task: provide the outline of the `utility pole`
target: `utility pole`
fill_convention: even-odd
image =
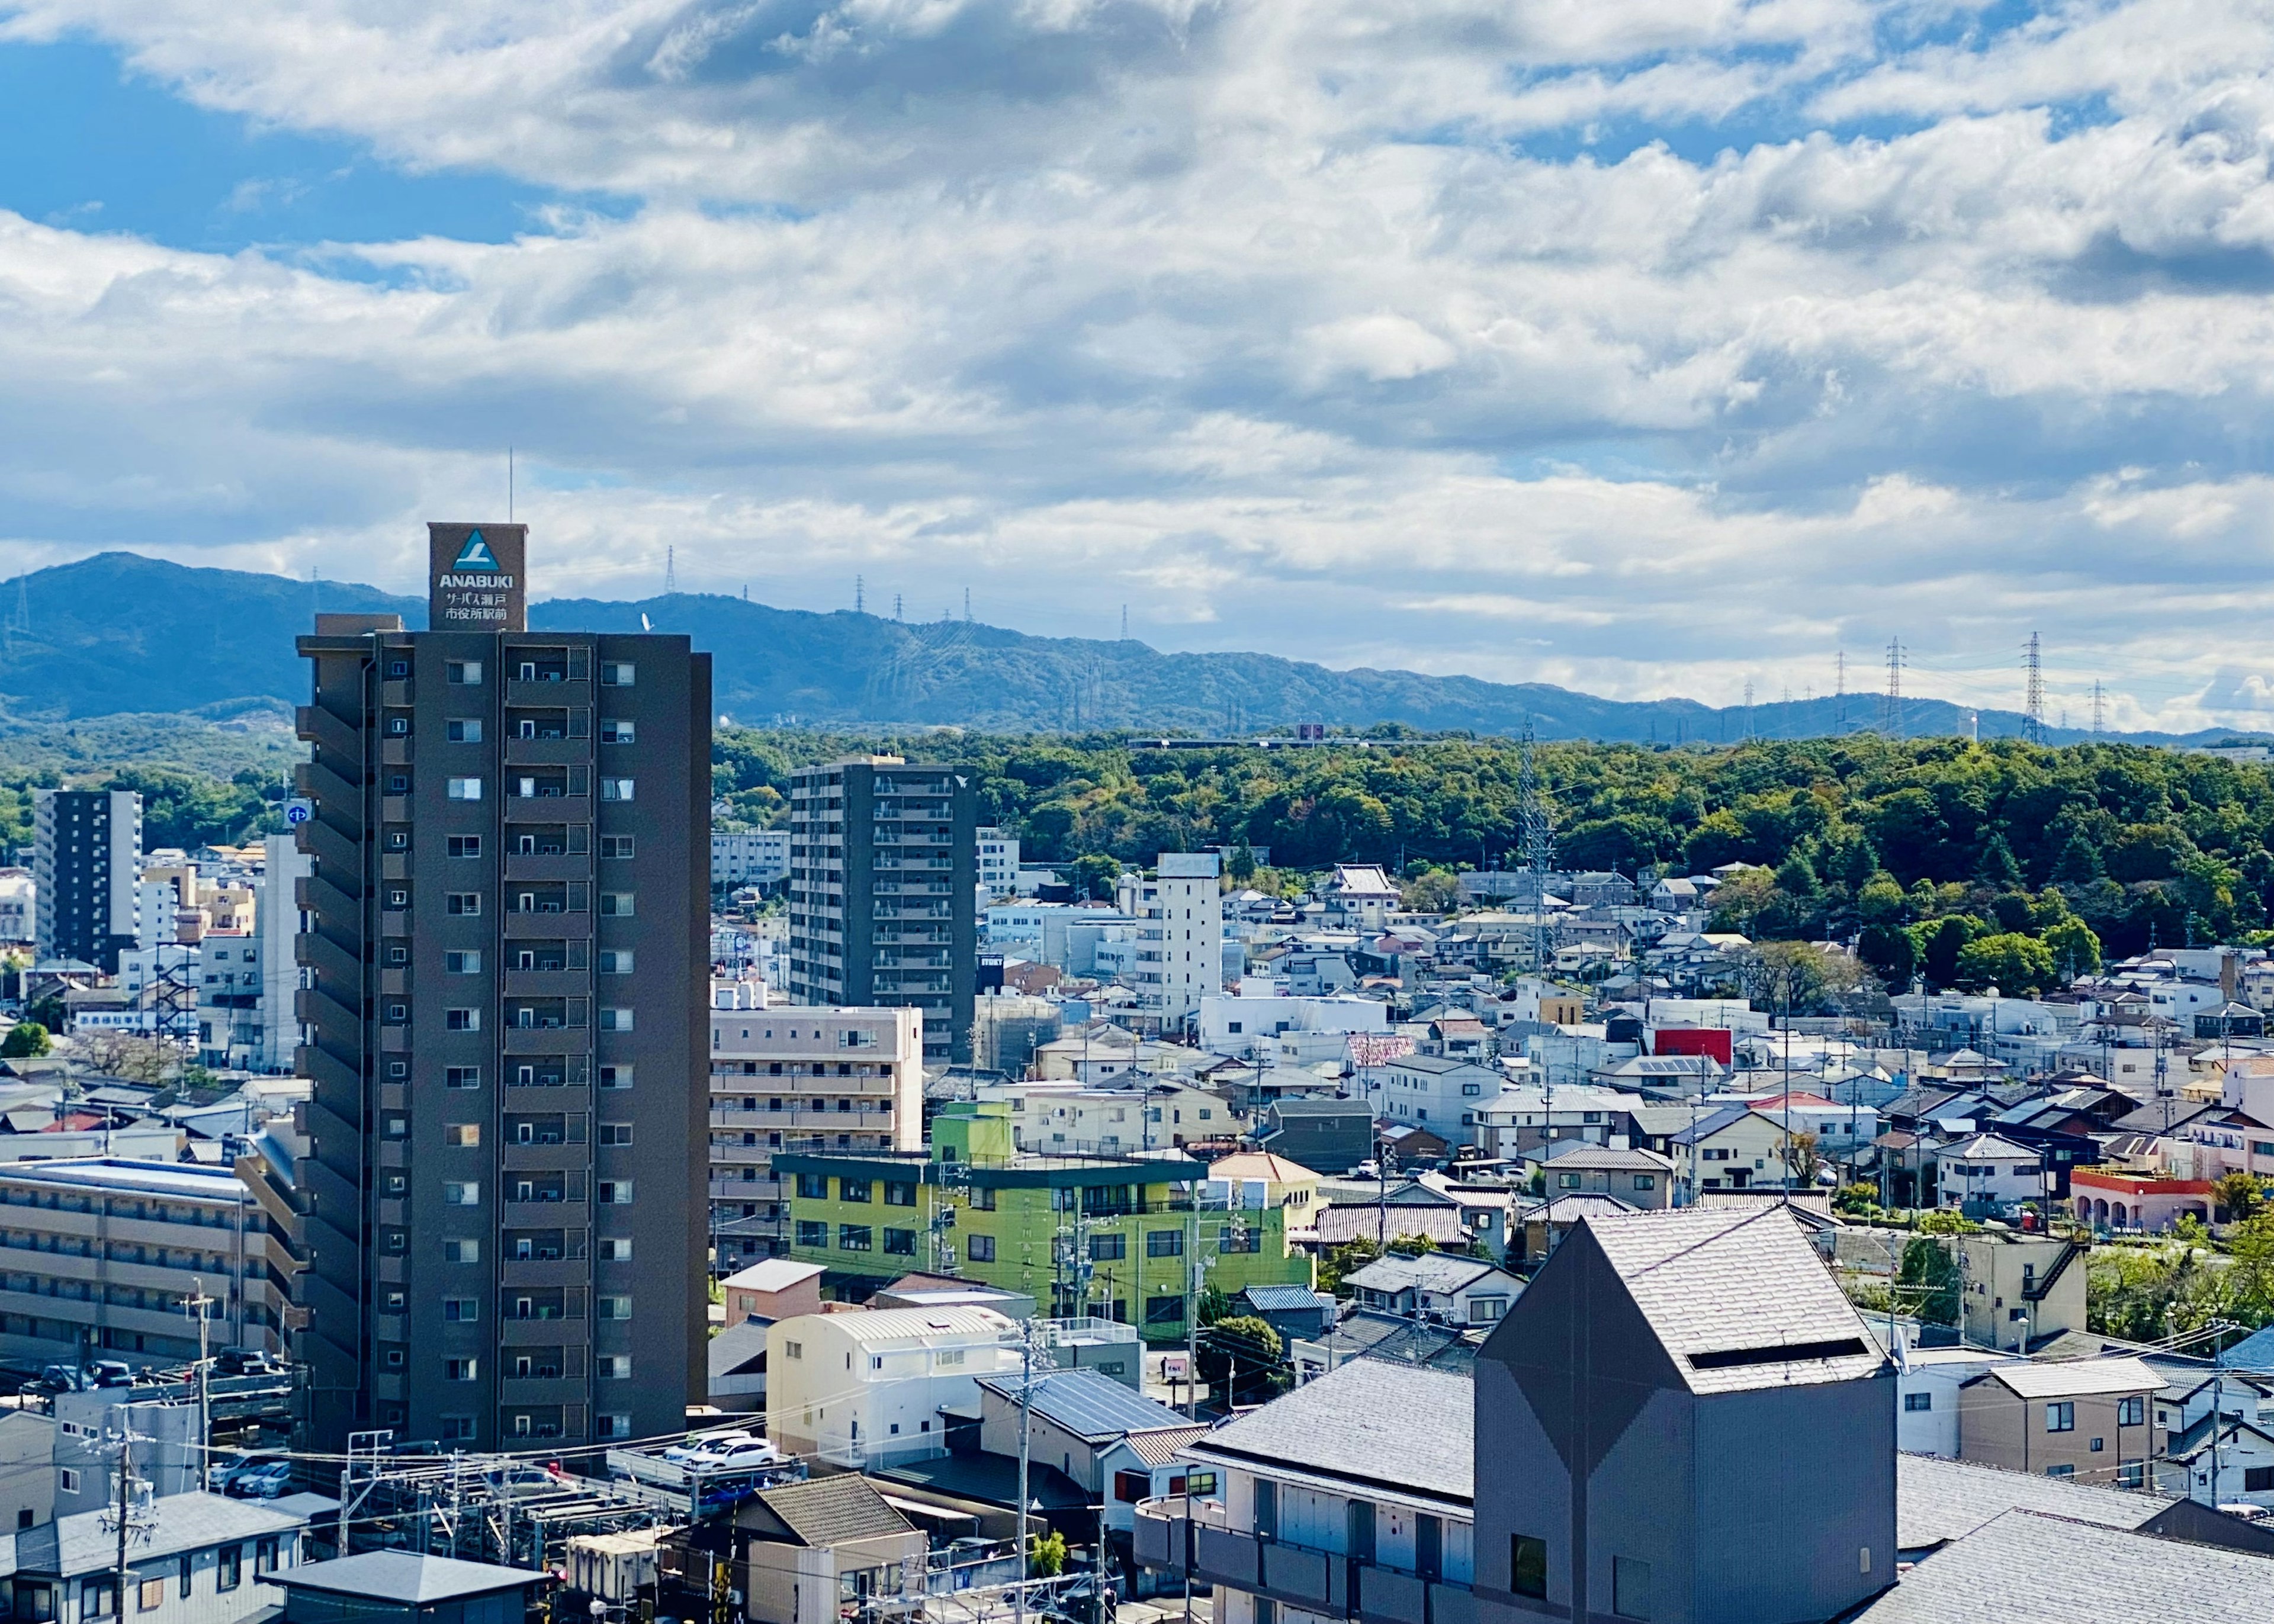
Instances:
[[[196,1366],[200,1418],[197,1457],[202,1489],[206,1487],[207,1459],[211,1441],[210,1407],[210,1387],[212,1363],[209,1353],[209,1322],[207,1310],[219,1300],[203,1291],[201,1276],[193,1276],[193,1296],[184,1301],[184,1312],[196,1319],[200,1354]]]
[[[1013,1605],[1014,1624],[1024,1624],[1026,1614],[1026,1586],[1029,1560],[1029,1500],[1031,1395],[1033,1380],[1034,1339],[1037,1330],[1031,1319],[1021,1325],[1021,1374],[1018,1467],[1018,1501],[1016,1519],[1017,1574]]]
[[[1553,859],[1553,837],[1535,758],[1536,738],[1532,724],[1527,721],[1521,741],[1519,771],[1519,819],[1526,863],[1532,883],[1532,968],[1544,983],[1553,955],[1546,908],[1546,889]]]

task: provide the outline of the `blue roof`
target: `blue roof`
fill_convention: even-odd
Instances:
[[[2218,1355],[2216,1363],[2222,1368],[2248,1370],[2261,1372],[2274,1372],[2274,1325],[2255,1333]]]
[[[1085,1439],[1102,1440],[1133,1432],[1194,1425],[1186,1417],[1155,1401],[1142,1397],[1120,1382],[1088,1369],[1056,1371],[1033,1380],[1032,1410],[1069,1432]],[[1017,1403],[1021,1384],[1017,1376],[981,1377],[979,1385]]]
[[[1251,1305],[1264,1312],[1299,1312],[1316,1310],[1321,1306],[1318,1295],[1309,1289],[1296,1285],[1253,1285],[1246,1289],[1241,1294]]]

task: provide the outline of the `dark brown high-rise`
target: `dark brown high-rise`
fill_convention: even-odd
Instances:
[[[312,749],[301,786],[314,806],[299,838],[314,871],[302,884],[300,1069],[313,1083],[303,1190],[311,1266],[300,1280],[314,1447],[337,1450],[359,1428],[490,1447],[555,1438],[564,1444],[676,1432],[703,1387],[710,662],[681,636],[526,630],[523,526],[430,525],[430,631],[406,632],[396,617],[323,615],[299,645],[315,675],[298,731]]]

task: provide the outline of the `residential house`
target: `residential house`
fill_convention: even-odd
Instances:
[[[824,1271],[820,1266],[773,1258],[739,1271],[722,1282],[726,1324],[730,1327],[753,1317],[769,1321],[821,1312],[820,1282]]]
[[[1380,1116],[1396,1124],[1425,1128],[1449,1145],[1479,1144],[1478,1113],[1484,1105],[1500,1096],[1507,1079],[1498,1069],[1472,1061],[1427,1056],[1416,1053],[1361,1073]]]
[[[1337,864],[1321,893],[1325,921],[1331,929],[1379,932],[1399,908],[1399,892],[1383,868],[1374,864]]]
[[[836,1624],[851,1610],[922,1593],[926,1569],[927,1538],[892,1507],[867,1478],[847,1472],[764,1490],[736,1510],[734,1522],[743,1611],[753,1624]]]
[[[2181,1217],[2192,1215],[2206,1224],[2212,1221],[2212,1184],[2208,1180],[2167,1178],[2103,1168],[2078,1169],[2071,1176],[2071,1207],[2076,1219],[2097,1230],[2140,1230],[2150,1233],[2167,1232]]]
[[[706,1343],[708,1402],[713,1409],[726,1414],[763,1414],[765,1408],[765,1380],[768,1333],[774,1321],[765,1318],[746,1318],[715,1331]]]
[[[2034,1152],[1999,1134],[1985,1132],[1969,1135],[1940,1148],[1938,1154],[1939,1206],[1977,1213],[1993,1213],[2015,1203],[2042,1201],[2045,1195],[2042,1164]]]
[[[1560,1195],[1522,1207],[1516,1215],[1511,1229],[1510,1256],[1514,1262],[1529,1267],[1545,1260],[1568,1234],[1588,1219],[1617,1216],[1635,1209],[1612,1194],[1577,1192]]]
[[[1262,1108],[1255,1138],[1261,1150],[1324,1174],[1344,1175],[1374,1154],[1374,1118],[1369,1101],[1335,1095],[1277,1099]]]
[[[1210,1185],[1225,1185],[1224,1200],[1231,1202],[1230,1189],[1237,1185],[1242,1192],[1240,1206],[1276,1207],[1283,1209],[1286,1232],[1308,1227],[1321,1206],[1320,1174],[1285,1157],[1261,1150],[1221,1156],[1209,1164],[1207,1177]],[[1249,1199],[1260,1185],[1261,1200]]]
[[[2208,1410],[2190,1425],[2169,1435],[2166,1455],[2154,1463],[2155,1485],[2166,1492],[2218,1507],[2247,1505],[2274,1511],[2274,1427],[2226,1411]]]
[[[2083,1247],[2066,1239],[2030,1238],[2007,1232],[1992,1231],[1959,1237],[1954,1241],[1964,1289],[1961,1295],[1961,1328],[1965,1340],[1977,1346],[2027,1352],[2054,1335],[2086,1329],[2087,1290]]]
[[[1897,1354],[1899,1410],[1897,1420],[1897,1446],[1906,1455],[1923,1455],[1956,1461],[1961,1452],[1959,1417],[1961,1387],[1991,1365],[2014,1357],[1978,1347],[1958,1346],[1938,1348],[1901,1348]]]
[[[1788,1171],[1785,1132],[1781,1122],[1747,1105],[1738,1104],[1716,1109],[1669,1138],[1669,1153],[1674,1159],[1678,1199],[1692,1201],[1704,1191],[1779,1187],[1796,1181]]]
[[[2165,1383],[2153,1369],[2135,1357],[2043,1364],[2014,1363],[1994,1365],[1966,1382],[1960,1390],[1960,1445],[1962,1458],[2017,1470],[2058,1477],[2080,1476],[2121,1489],[2144,1486],[2150,1463],[2164,1455],[2166,1434],[2151,1402]]]
[[[540,1613],[540,1599],[553,1588],[554,1575],[402,1550],[377,1550],[279,1570],[275,1583],[286,1594],[280,1624],[510,1624]]]
[[[1645,1149],[1598,1147],[1580,1141],[1562,1141],[1549,1147],[1549,1154],[1539,1164],[1544,1189],[1551,1197],[1577,1192],[1608,1195],[1632,1208],[1661,1208],[1672,1205],[1675,1164],[1672,1158]]]
[[[939,1413],[945,1405],[976,1403],[979,1378],[1020,1368],[1018,1333],[1013,1320],[984,1308],[873,1310],[810,1315],[776,1322],[767,1328],[766,1434],[787,1452],[859,1470],[946,1452],[948,1440]]]
[[[1253,1286],[1243,1290],[1234,1303],[1234,1312],[1261,1320],[1281,1336],[1283,1348],[1291,1346],[1298,1339],[1314,1339],[1322,1335],[1335,1321],[1337,1304],[1332,1297],[1303,1286]]]
[[[282,1600],[276,1576],[297,1566],[306,1516],[258,1501],[195,1492],[149,1500],[139,1509],[125,1550],[125,1581],[132,1605],[121,1608],[117,1521],[114,1511],[94,1510],[64,1516],[14,1533],[12,1588],[16,1619],[83,1624],[132,1613],[139,1624],[235,1624],[267,1615]]]
[[[1388,1253],[1343,1279],[1357,1305],[1371,1311],[1467,1327],[1488,1327],[1500,1321],[1524,1289],[1522,1281],[1489,1261],[1434,1252],[1419,1256]]]

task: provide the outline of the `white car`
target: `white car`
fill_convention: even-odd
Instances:
[[[666,1448],[661,1456],[665,1461],[678,1464],[688,1464],[722,1450],[763,1440],[746,1430],[732,1429],[700,1434],[681,1444]]]

